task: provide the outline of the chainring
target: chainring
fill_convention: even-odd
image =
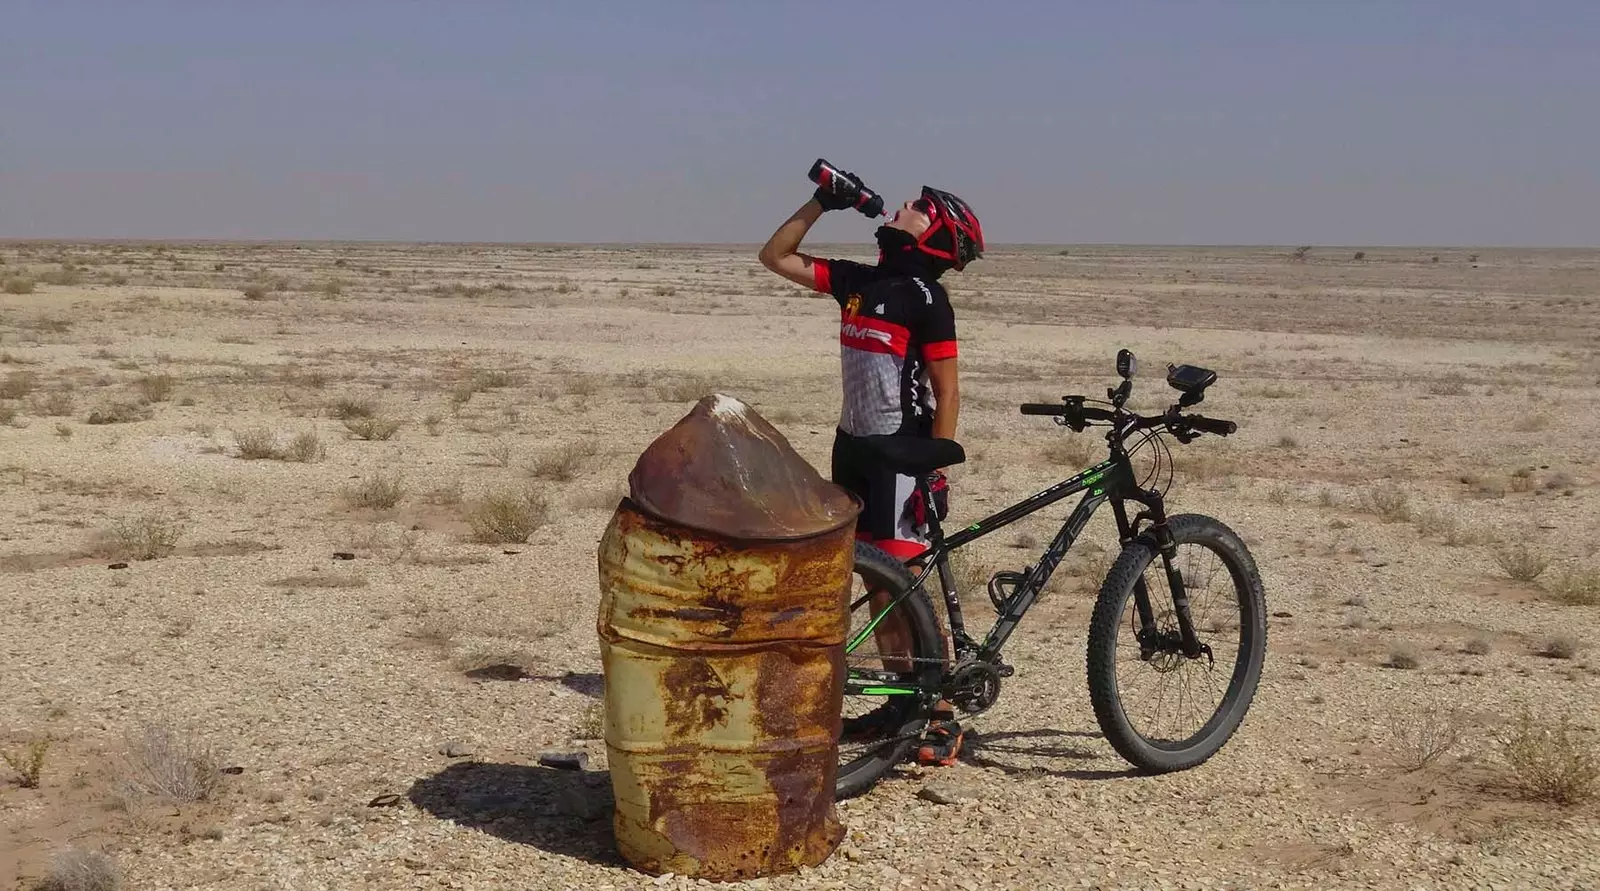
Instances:
[[[943,697],[966,714],[978,714],[992,707],[1000,696],[1002,674],[994,664],[977,660],[969,659],[960,663],[950,674],[944,688]]]

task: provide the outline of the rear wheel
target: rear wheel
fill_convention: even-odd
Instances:
[[[927,723],[926,691],[937,691],[942,673],[942,639],[925,591],[910,589],[914,579],[902,563],[875,546],[858,541],[855,551],[855,566],[851,595],[851,627],[846,645],[867,630],[882,607],[875,609],[873,592],[883,592],[889,600],[910,591],[888,617],[900,617],[907,632],[910,653],[882,653],[877,636],[867,632],[857,646],[846,653],[848,681],[843,703],[844,731],[840,738],[836,793],[838,799],[849,798],[867,791],[888,771],[905,759],[908,748]]]
[[[1211,647],[1210,657],[1189,658],[1183,654],[1166,567],[1153,543],[1142,537],[1126,546],[1104,582],[1092,616],[1087,655],[1088,685],[1098,723],[1115,750],[1136,767],[1154,773],[1182,770],[1200,764],[1217,752],[1241,724],[1256,689],[1264,662],[1266,634],[1264,593],[1257,568],[1242,540],[1219,520],[1193,514],[1170,517],[1168,524],[1177,546],[1174,561],[1189,600],[1192,625],[1201,643]],[[1135,595],[1142,585],[1154,623],[1154,630],[1144,631]]]

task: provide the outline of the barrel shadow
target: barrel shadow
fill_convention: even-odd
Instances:
[[[477,762],[456,762],[438,773],[417,780],[406,793],[413,804],[434,816],[520,844],[601,865],[626,866],[616,849],[612,826],[612,795],[608,771],[567,771],[527,765]]]

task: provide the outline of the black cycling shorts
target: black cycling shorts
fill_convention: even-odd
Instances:
[[[931,544],[912,520],[908,508],[915,496],[917,481],[915,477],[898,473],[883,464],[882,460],[856,437],[837,429],[831,459],[833,481],[859,498],[864,506],[857,523],[857,538],[873,543],[902,562],[920,554]]]

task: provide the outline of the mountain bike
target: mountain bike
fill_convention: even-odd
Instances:
[[[1107,401],[1066,395],[1059,404],[1023,404],[1021,414],[1044,416],[1075,432],[1104,425],[1109,458],[946,537],[934,510],[924,512],[928,550],[905,564],[867,543],[857,543],[836,796],[844,799],[869,790],[934,723],[934,706],[942,700],[968,716],[990,710],[1013,671],[1001,652],[1097,509],[1109,502],[1122,548],[1098,592],[1087,641],[1087,684],[1098,726],[1118,754],[1143,773],[1162,773],[1190,768],[1214,756],[1240,726],[1257,687],[1265,655],[1267,610],[1257,564],[1239,535],[1217,519],[1196,514],[1168,515],[1164,494],[1171,484],[1172,458],[1167,438],[1184,445],[1204,434],[1227,436],[1237,431],[1235,423],[1184,411],[1201,402],[1218,375],[1195,365],[1168,365],[1167,383],[1180,394],[1177,402],[1158,415],[1142,416],[1125,409],[1137,364],[1132,352],[1122,349],[1116,358],[1121,384],[1107,390]],[[972,542],[1082,491],[1083,496],[1038,560],[1019,571],[997,571],[986,586],[997,620],[981,640],[969,636],[949,555]],[[918,479],[925,505],[933,503],[928,474],[965,461],[963,447],[951,440],[892,435],[867,437],[872,448],[897,471]],[[937,574],[950,630],[948,648],[924,583]],[[893,631],[900,643],[878,646],[879,638]],[[1134,455],[1147,449],[1150,460],[1135,468]]]

